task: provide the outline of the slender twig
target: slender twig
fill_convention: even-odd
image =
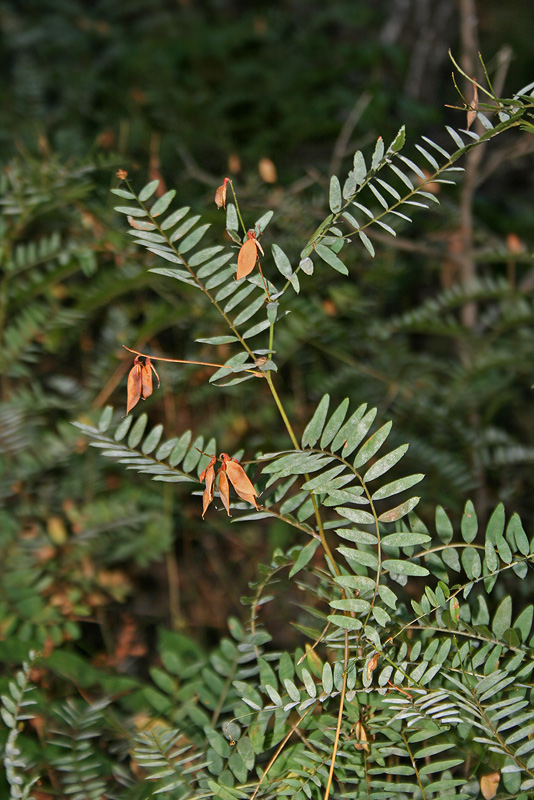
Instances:
[[[293,445],[296,450],[300,450],[299,444],[279,396],[274,385],[271,375],[268,371],[265,374],[271,393],[283,420]],[[319,509],[315,495],[310,491],[310,496],[312,501],[319,534],[324,551],[336,574],[340,574],[339,569],[334,558],[326,538]],[[309,474],[304,475],[306,481],[310,480]]]
[[[296,730],[316,706],[312,705],[306,710],[305,714],[294,723],[278,747],[261,776],[250,799],[250,800],[254,800],[264,779],[276,761],[279,755],[283,750],[287,742]]]
[[[342,722],[347,681],[348,657],[349,650],[348,639],[348,630],[344,631],[344,665],[343,680],[339,703],[339,708],[331,759],[330,769],[323,800],[328,800],[333,780],[337,752],[338,748]]]
[[[333,149],[329,171],[330,175],[336,175],[341,168],[341,164],[347,153],[349,141],[354,129],[371,101],[372,95],[368,92],[364,92],[358,98],[346,119],[342,127]]]
[[[183,360],[171,358],[167,358],[144,353],[128,347],[125,345],[121,345],[127,350],[137,355],[155,360],[166,362],[207,366],[229,369],[231,372],[232,367],[223,364],[189,360]],[[255,372],[252,370],[246,370],[244,371]]]

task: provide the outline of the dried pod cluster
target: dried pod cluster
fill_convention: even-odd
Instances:
[[[238,496],[258,509],[256,498],[258,495],[252,483],[246,474],[243,468],[236,459],[232,458],[227,453],[223,453],[218,457],[222,463],[216,475],[215,466],[218,458],[213,454],[209,463],[199,477],[200,481],[205,483],[206,487],[203,494],[203,518],[214,497],[215,481],[218,476],[218,487],[220,496],[229,517],[230,516],[229,499],[229,483],[231,483]]]
[[[151,395],[153,391],[153,373],[155,374],[159,384],[159,376],[149,357],[146,357],[144,365],[137,355],[134,360],[134,364],[128,376],[127,387],[127,414],[132,410],[141,398],[145,399]]]

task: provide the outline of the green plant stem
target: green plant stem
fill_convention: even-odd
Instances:
[[[229,183],[231,188],[235,206],[237,215],[240,223],[243,229],[245,236],[247,232],[240,210],[239,205],[233,183],[231,179],[228,179],[228,183]]]
[[[209,366],[219,368],[226,368],[230,370],[233,369],[226,365],[217,363],[175,359],[151,355],[144,353],[128,347],[126,345],[122,345],[124,349],[128,350],[130,352],[143,357],[148,358],[154,361],[160,361],[173,363]]]
[[[232,668],[226,679],[222,690],[216,706],[214,709],[211,719],[211,723],[212,727],[215,727],[223,710],[226,700],[238,667],[237,661],[234,661]]]
[[[342,688],[340,698],[338,716],[335,735],[331,757],[331,762],[328,779],[325,790],[323,800],[328,800],[333,780],[337,752],[338,748],[342,722],[347,681],[348,657],[349,650],[348,631],[344,631],[344,667]]]
[[[254,359],[254,355],[251,349],[241,335],[223,309],[197,276],[194,270],[179,252],[177,248],[165,231],[161,227],[158,220],[151,216],[149,208],[139,198],[128,181],[124,181],[126,185],[138,204],[145,212],[148,218],[160,235],[164,237],[168,246],[172,249],[173,253],[178,257],[198,287],[215,307],[251,359]]]
[[[296,730],[311,712],[315,707],[315,705],[311,705],[306,711],[291,727],[287,734],[281,742],[262,774],[250,799],[250,800],[254,800],[262,783],[265,778],[280,754],[283,750],[287,742]]]
[[[300,450],[299,444],[289,419],[274,385],[270,372],[266,372],[265,376],[273,397],[295,450]],[[326,555],[333,569],[338,576],[340,571],[329,547],[325,534],[316,498],[312,492],[309,493],[312,501],[320,539]],[[310,478],[307,473],[304,478],[309,482]]]
[[[418,785],[422,796],[423,800],[426,800],[426,796],[423,784],[422,784],[418,766],[414,758],[407,739],[403,729],[401,729],[400,734],[404,743],[413,767]]]

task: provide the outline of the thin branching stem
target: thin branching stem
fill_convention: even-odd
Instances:
[[[344,631],[344,666],[342,688],[340,694],[338,716],[334,740],[331,757],[331,761],[328,779],[325,789],[323,800],[328,800],[329,798],[334,775],[336,759],[343,717],[344,706],[347,682],[347,675],[349,652],[349,641],[348,630]]]
[[[286,413],[282,402],[274,385],[271,375],[269,372],[265,373],[271,393],[283,420],[295,450],[299,450],[299,444],[289,419]],[[310,492],[315,517],[321,542],[326,555],[334,571],[339,575],[339,569],[326,539],[326,538],[317,500],[314,494]],[[305,474],[305,480],[310,480],[309,475]]]

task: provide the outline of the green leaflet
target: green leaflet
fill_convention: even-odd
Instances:
[[[276,266],[279,271],[285,278],[290,279],[293,273],[292,267],[288,258],[284,252],[276,243],[271,246],[272,253]]]
[[[408,449],[409,445],[405,444],[397,448],[393,451],[384,456],[374,463],[364,475],[363,478],[364,482],[368,482],[381,476],[391,469],[394,465],[398,463]]]
[[[129,435],[128,440],[128,446],[133,449],[137,447],[143,437],[144,433],[148,420],[146,413],[144,413],[137,419]]]
[[[377,140],[374,151],[371,164],[371,170],[375,170],[379,167],[384,156],[384,143],[382,137],[379,137]]]
[[[156,190],[159,185],[159,180],[153,180],[144,186],[139,193],[139,201],[144,202],[150,198],[154,194]],[[117,193],[117,191],[114,192]]]
[[[393,522],[398,520],[407,515],[418,503],[421,497],[413,497],[396,507],[388,511],[381,514],[378,518],[380,522]]]
[[[340,182],[336,175],[332,175],[330,180],[329,197],[329,203],[330,209],[333,213],[337,213],[341,209],[342,205],[342,196]]]
[[[320,475],[303,484],[302,488],[307,491],[325,491],[324,487],[328,484],[346,468],[344,464],[341,464],[333,467]]]
[[[164,213],[167,209],[174,198],[176,194],[176,189],[171,189],[161,196],[153,205],[150,210],[150,216],[154,218]]]
[[[370,513],[361,509],[356,509],[345,507],[336,507],[336,512],[342,516],[357,524],[375,524],[375,517]]]
[[[371,241],[367,235],[363,230],[358,230],[358,236],[373,259],[375,256],[375,252],[374,247]]]
[[[463,540],[468,543],[472,542],[476,537],[478,529],[478,523],[475,509],[471,501],[467,501],[465,507],[461,522],[461,531]]]
[[[412,487],[414,485],[419,482],[424,478],[424,474],[415,474],[389,483],[374,492],[372,496],[373,501],[384,499]]]
[[[325,449],[335,437],[344,421],[349,403],[349,399],[345,398],[332,415],[323,430],[320,442],[321,449]]]
[[[325,394],[321,400],[312,418],[305,429],[302,438],[302,447],[313,447],[316,443],[321,435],[326,420],[330,399],[329,395]]]
[[[215,246],[198,251],[189,258],[189,264],[192,268],[204,264],[197,272],[197,276],[201,279],[210,275],[227,262],[232,256],[231,252],[224,253],[217,258],[212,258],[223,249],[222,246]]]
[[[328,616],[328,620],[334,625],[346,630],[353,631],[361,630],[362,626],[362,622],[356,618],[343,616],[334,614]]]
[[[195,229],[192,233],[183,240],[178,248],[179,252],[183,254],[187,253],[196,246],[203,237],[206,232],[209,228],[211,224],[204,224]]]
[[[462,550],[461,557],[462,566],[466,573],[467,577],[471,580],[475,580],[480,577],[482,570],[482,563],[478,551],[473,548],[466,548]]]
[[[432,540],[429,535],[407,532],[400,532],[384,536],[381,539],[382,546],[387,547],[404,547],[427,543]]]
[[[506,596],[501,602],[496,611],[492,621],[492,629],[497,639],[502,638],[503,634],[511,627],[512,615],[512,601],[510,596]]]
[[[376,553],[372,551],[366,551],[361,549],[349,548],[342,545],[337,547],[337,551],[347,559],[349,563],[353,562],[358,565],[368,567],[376,572],[378,565],[378,559]]]
[[[201,338],[194,340],[199,343],[204,343],[214,345],[228,344],[233,342],[238,341],[237,337],[232,335],[224,335],[220,336],[216,336],[207,338]]]
[[[486,536],[488,540],[494,544],[497,544],[498,539],[502,537],[504,532],[505,518],[504,506],[501,502],[495,509],[491,516],[486,529]]]
[[[366,614],[369,610],[371,606],[368,601],[357,598],[351,598],[347,599],[337,600],[330,602],[330,607],[337,610],[353,612],[359,614]]]
[[[378,537],[374,534],[352,528],[349,529],[341,528],[336,529],[336,533],[343,538],[356,543],[368,544],[373,545],[378,544]]]
[[[388,436],[392,426],[392,422],[388,422],[372,435],[359,450],[354,460],[353,465],[356,470],[368,462],[375,454],[385,441]]]
[[[323,261],[340,273],[345,275],[349,274],[346,266],[331,249],[320,243],[315,246],[315,251]]]
[[[233,322],[234,326],[238,327],[252,317],[258,310],[264,306],[264,296],[260,296],[254,300],[242,311],[236,316]]]
[[[163,230],[167,230],[175,225],[184,217],[189,213],[191,207],[187,206],[178,209],[168,216],[165,220],[160,223],[160,228]]]
[[[196,224],[200,219],[200,215],[195,215],[186,220],[177,228],[173,232],[170,236],[170,241],[174,243],[187,234]]]
[[[450,542],[453,536],[453,530],[452,525],[446,513],[442,507],[438,506],[436,510],[435,518],[436,530],[441,540],[445,543]]]
[[[361,406],[344,426],[339,433],[339,435],[344,434],[344,439],[341,454],[346,459],[356,449],[367,433],[371,426],[377,414],[377,408],[370,409],[363,417],[359,410],[365,411],[365,406]]]
[[[134,195],[130,192],[126,190],[115,188],[110,190],[111,192],[112,193],[124,199],[133,200],[135,200],[135,195]]]
[[[421,577],[429,575],[429,570],[419,565],[406,560],[392,559],[387,559],[382,562],[383,567],[386,571],[404,575],[421,576]]]
[[[313,557],[319,545],[319,540],[314,539],[301,550],[294,565],[288,574],[290,578],[299,572]]]
[[[159,443],[163,432],[163,425],[159,424],[154,427],[149,434],[144,440],[141,448],[141,452],[145,455],[147,455],[151,453],[155,450]]]
[[[99,432],[104,433],[109,427],[112,421],[113,409],[111,406],[106,406],[100,417],[98,424],[98,428]]]
[[[303,474],[317,471],[331,462],[332,458],[326,457],[321,454],[297,452],[283,457],[264,467],[262,472],[267,474],[274,473],[279,477],[286,477],[291,474]]]
[[[116,429],[114,436],[115,441],[119,442],[126,436],[130,428],[134,421],[134,416],[128,415],[120,422]]]
[[[146,211],[136,206],[119,206],[114,208],[114,210],[125,215],[137,218],[147,216]]]
[[[169,464],[173,467],[178,465],[184,457],[189,447],[192,437],[191,431],[186,431],[179,439],[169,458]]]

